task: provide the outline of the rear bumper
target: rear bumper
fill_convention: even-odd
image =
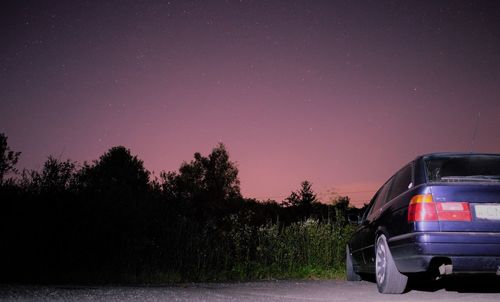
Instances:
[[[389,246],[397,267],[400,272],[408,273],[423,272],[429,269],[433,259],[444,258],[450,261],[453,266],[453,273],[497,273],[500,269],[500,233],[464,232],[418,232],[394,237],[389,240]]]

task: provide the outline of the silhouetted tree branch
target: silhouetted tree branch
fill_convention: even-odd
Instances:
[[[4,177],[10,172],[18,173],[15,167],[17,163],[20,156],[21,152],[16,152],[11,150],[7,143],[8,137],[4,133],[0,133],[0,185],[4,183]]]

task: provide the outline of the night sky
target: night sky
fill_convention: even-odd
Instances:
[[[191,160],[194,152],[208,153],[219,142],[226,144],[232,159],[239,167],[242,192],[245,197],[282,200],[305,179],[313,182],[313,188],[325,201],[332,191],[348,195],[358,204],[367,200],[396,170],[419,154],[440,151],[471,151],[500,153],[500,1],[125,1],[73,1],[2,1],[0,25],[0,131],[8,136],[11,149],[22,152],[19,168],[39,169],[48,155],[82,162],[96,159],[112,146],[124,145],[145,162],[146,168],[158,175],[161,170],[177,170],[182,162]]]

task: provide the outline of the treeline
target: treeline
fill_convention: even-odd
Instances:
[[[349,197],[339,197],[334,204],[327,205],[318,202],[310,183],[306,181],[282,203],[243,198],[240,192],[237,166],[230,160],[225,146],[219,143],[207,157],[195,152],[192,161],[183,163],[177,172],[162,172],[159,178],[153,178],[140,159],[124,147],[113,147],[97,160],[80,166],[76,162],[49,157],[40,171],[17,171],[15,167],[20,154],[9,149],[6,135],[0,134],[0,235],[2,254],[0,258],[0,282],[157,282],[244,279],[314,275],[330,275],[342,270],[345,242],[352,230],[346,221],[348,213],[358,214],[359,210],[349,206]]]

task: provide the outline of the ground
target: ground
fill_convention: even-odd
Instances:
[[[268,281],[237,283],[213,283],[149,286],[71,286],[65,285],[55,286],[0,285],[0,301],[260,301],[264,302],[281,301],[397,301],[437,301],[441,302],[452,301],[500,301],[500,277],[480,279],[474,278],[444,280],[436,283],[430,283],[412,284],[413,289],[402,295],[383,295],[378,293],[375,284],[367,281],[353,282],[330,280]]]

